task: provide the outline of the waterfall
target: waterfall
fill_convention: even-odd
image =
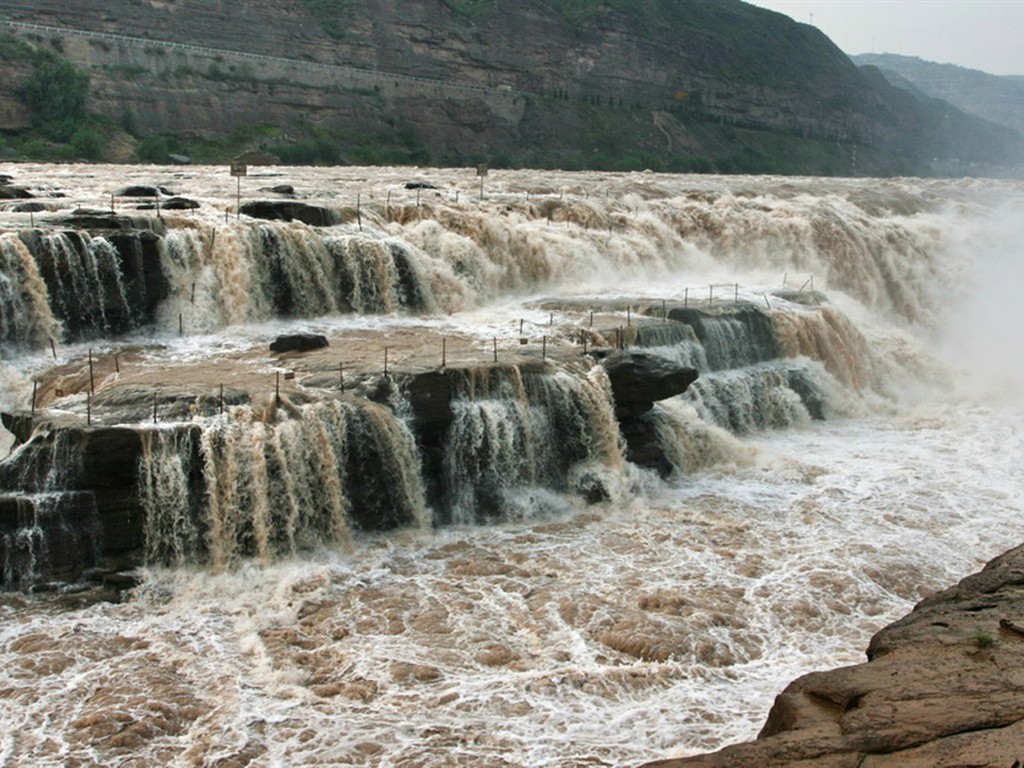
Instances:
[[[519,367],[472,370],[461,382],[452,406],[455,418],[447,436],[443,467],[447,514],[456,524],[469,524],[483,520],[530,517],[546,502],[537,489],[607,496],[614,493],[623,467],[622,448],[606,375],[596,366],[584,375],[562,371],[525,371]]]
[[[788,365],[766,364],[720,372],[700,378],[684,395],[694,406],[703,419],[739,435],[761,430],[786,428],[809,422],[813,418],[822,419],[826,417],[827,402],[823,394],[827,386],[818,379],[827,375],[819,366],[809,363]]]
[[[264,562],[303,550],[349,541],[353,529],[429,525],[415,444],[409,429],[386,408],[364,400],[328,400],[295,408],[291,416],[272,423],[259,420],[250,406],[233,407],[225,414],[198,422],[192,429],[148,430],[140,462],[140,492],[146,515],[146,558],[153,563],[179,563],[204,554],[216,571],[232,567],[241,557],[255,557]]]
[[[84,567],[96,565],[102,554],[102,534],[97,507],[93,492],[76,490],[83,481],[83,445],[78,435],[67,431],[56,431],[42,437],[40,442],[27,444],[19,449],[19,461],[0,464],[0,488],[21,492],[10,496],[0,495],[0,508],[6,521],[6,530],[0,529],[0,545],[3,551],[3,584],[6,588],[74,574]]]
[[[778,357],[780,352],[771,318],[758,308],[749,305],[723,310],[674,309],[668,314],[671,318],[691,326],[702,347],[706,368],[701,370],[714,371],[737,368],[763,362]]]
[[[135,326],[133,310],[128,300],[118,251],[107,238],[93,237],[81,230],[49,233],[30,233],[30,238],[41,273],[48,287],[54,313],[61,319],[67,332],[75,338],[107,334],[123,333]]]
[[[0,234],[0,345],[30,346],[43,346],[49,338],[60,336],[60,327],[50,307],[47,287],[29,250],[21,239],[14,233]]]

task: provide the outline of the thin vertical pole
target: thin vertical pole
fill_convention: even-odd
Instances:
[[[627,305],[627,326],[631,326],[631,307]]]
[[[237,187],[236,190],[236,218],[240,218],[240,196],[241,176],[236,176]]]
[[[54,360],[58,359],[57,358],[55,343],[54,339],[50,336],[50,344],[53,357]]]
[[[738,305],[738,283],[735,284],[734,295],[734,303]]]
[[[442,356],[441,367],[444,368],[446,367],[446,337],[442,337]]]
[[[224,385],[220,383],[219,392],[219,413],[223,415],[224,409]]]
[[[492,338],[493,350],[493,359],[494,363],[498,363],[497,338],[495,337]]]
[[[179,336],[183,336],[183,314],[179,312]]]
[[[193,306],[195,304],[196,286],[195,281],[191,285],[191,291],[190,302]]]
[[[542,360],[546,360],[546,348],[547,336],[545,335],[542,339]]]
[[[275,401],[279,406],[281,401],[280,396],[280,371],[276,371],[275,394]]]
[[[157,425],[157,415],[158,401],[158,397],[156,393],[154,393],[153,400],[153,423]]]
[[[114,357],[115,369],[115,373],[119,374],[120,372],[119,359],[119,353],[115,353]]]
[[[359,231],[362,231],[361,216],[361,195],[357,193],[357,222]]]
[[[593,329],[594,314],[593,310],[591,310],[589,314],[589,327]]]
[[[91,399],[92,395],[91,393],[87,393],[87,426],[91,426]]]
[[[90,348],[88,352],[89,380],[90,378],[90,393],[95,393],[94,380],[94,371],[92,349]]]
[[[688,306],[688,287],[684,289],[684,309],[689,307]]]
[[[522,336],[524,327],[524,320],[521,318],[519,322],[519,335]]]
[[[384,376],[388,375],[388,357],[389,349],[386,345],[384,348]]]
[[[343,393],[345,388],[344,374],[344,370],[343,363],[339,362],[339,387],[341,392]]]
[[[662,310],[663,320],[667,320],[667,311],[666,302],[663,298],[662,303]]]

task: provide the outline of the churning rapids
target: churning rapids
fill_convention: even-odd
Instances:
[[[118,602],[71,603],[75,584],[27,593],[7,562],[0,604],[0,764],[12,766],[615,766],[708,750],[755,736],[777,691],[802,672],[861,661],[869,637],[931,591],[947,586],[1021,540],[1021,368],[1024,187],[1012,182],[750,178],[504,171],[479,179],[469,170],[255,167],[239,184],[226,169],[24,165],[4,170],[36,194],[43,210],[0,209],[0,411],[39,409],[64,424],[132,412],[144,449],[138,472],[147,519],[142,582]],[[593,353],[619,344],[698,369],[697,383],[647,412],[665,469],[661,474],[630,461],[604,370]],[[431,464],[420,452],[401,390],[373,403],[364,397],[383,370],[437,370],[445,365],[475,371],[454,401],[446,442]],[[74,209],[109,210],[125,216],[162,218],[150,240],[166,290],[146,305],[117,261],[123,238],[65,224]],[[237,216],[235,200],[291,200],[271,188],[284,184],[326,214],[321,226]],[[195,210],[145,210],[115,193],[132,183],[158,185],[200,203]],[[324,334],[328,349],[280,359],[266,350],[274,335],[296,331]],[[396,513],[391,531],[369,531],[350,512],[355,495]],[[45,537],[30,526],[10,532],[7,550],[45,556]],[[21,492],[2,468],[28,449],[3,432],[0,495]],[[25,490],[38,510],[57,484]],[[89,354],[96,358],[96,394],[87,399]],[[704,311],[689,324],[668,318],[680,308]],[[218,386],[252,395],[218,402]],[[199,487],[190,478],[190,459],[204,466]],[[148,403],[165,393],[156,427]]]

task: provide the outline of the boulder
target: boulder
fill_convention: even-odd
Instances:
[[[153,185],[132,185],[121,189],[115,193],[117,197],[132,197],[145,198],[143,197],[155,198],[163,196],[171,196],[174,194],[164,187]]]
[[[616,410],[616,415],[619,419],[634,418],[650,410],[655,402],[683,393],[699,376],[695,369],[683,366],[661,357],[642,352],[616,351],[609,355],[603,362],[612,387]]]
[[[160,208],[167,210],[190,210],[197,209],[201,206],[197,201],[184,197],[174,196],[160,204]],[[144,206],[139,205],[139,208],[148,207],[149,203]]]
[[[278,336],[270,345],[270,350],[275,353],[296,352],[304,352],[328,347],[329,343],[325,336],[311,333],[298,333]]]
[[[25,188],[3,184],[4,185],[0,185],[0,199],[27,199],[32,198],[35,196]]]
[[[45,204],[35,201],[34,202],[22,203],[13,206],[12,210],[19,213],[30,212],[41,212],[46,210]]]
[[[341,218],[338,212],[330,209],[298,202],[282,200],[283,201],[253,201],[245,203],[241,206],[240,212],[251,217],[267,220],[286,221],[300,221],[311,226],[332,226],[341,223]]]

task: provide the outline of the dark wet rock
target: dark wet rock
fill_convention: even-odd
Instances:
[[[620,433],[626,444],[626,459],[635,465],[657,472],[660,477],[668,478],[676,468],[668,456],[659,436],[656,422],[650,418],[650,414],[646,413],[635,417],[623,418],[619,420]]]
[[[150,198],[157,198],[163,196],[172,196],[174,193],[162,186],[150,185],[132,185],[121,189],[114,194],[119,197]]]
[[[429,182],[421,181],[413,181],[405,183],[405,189],[410,190],[422,189],[431,190],[439,189],[438,186]]]
[[[197,201],[187,198],[177,197],[172,197],[161,203],[146,203],[138,205],[136,209],[143,210],[150,210],[158,208],[162,210],[192,210],[197,209],[201,206]]]
[[[68,216],[63,219],[63,223],[67,226],[92,232],[97,231],[120,230],[147,230],[163,235],[166,231],[166,225],[157,217],[141,215],[137,216],[124,215],[101,209],[76,209]]]
[[[33,420],[30,412],[8,412],[0,413],[0,419],[5,429],[13,435],[17,445],[26,442],[30,439],[33,429]]]
[[[26,189],[22,187],[6,185],[0,185],[0,199],[28,199],[36,196]]]
[[[641,352],[616,351],[606,357],[603,362],[611,384],[616,407],[616,416],[621,419],[639,416],[652,408],[654,403],[683,393],[699,376],[695,369],[683,366],[661,357]]]
[[[270,351],[277,353],[310,351],[327,347],[329,343],[326,337],[322,335],[309,333],[280,335],[270,345]]]
[[[593,472],[587,472],[580,477],[576,484],[575,491],[589,504],[593,504],[602,503],[611,500],[612,496],[611,492],[604,478]]]
[[[46,205],[40,202],[30,202],[28,203],[23,203],[13,206],[12,211],[21,213],[32,212],[32,213],[46,211]]]
[[[294,186],[290,184],[280,184],[269,188],[265,188],[261,191],[266,191],[278,194],[290,196],[295,194]]]
[[[332,226],[341,223],[340,214],[336,211],[321,207],[293,201],[253,201],[242,204],[240,213],[253,217],[266,220],[287,221],[299,221],[312,226]]]

